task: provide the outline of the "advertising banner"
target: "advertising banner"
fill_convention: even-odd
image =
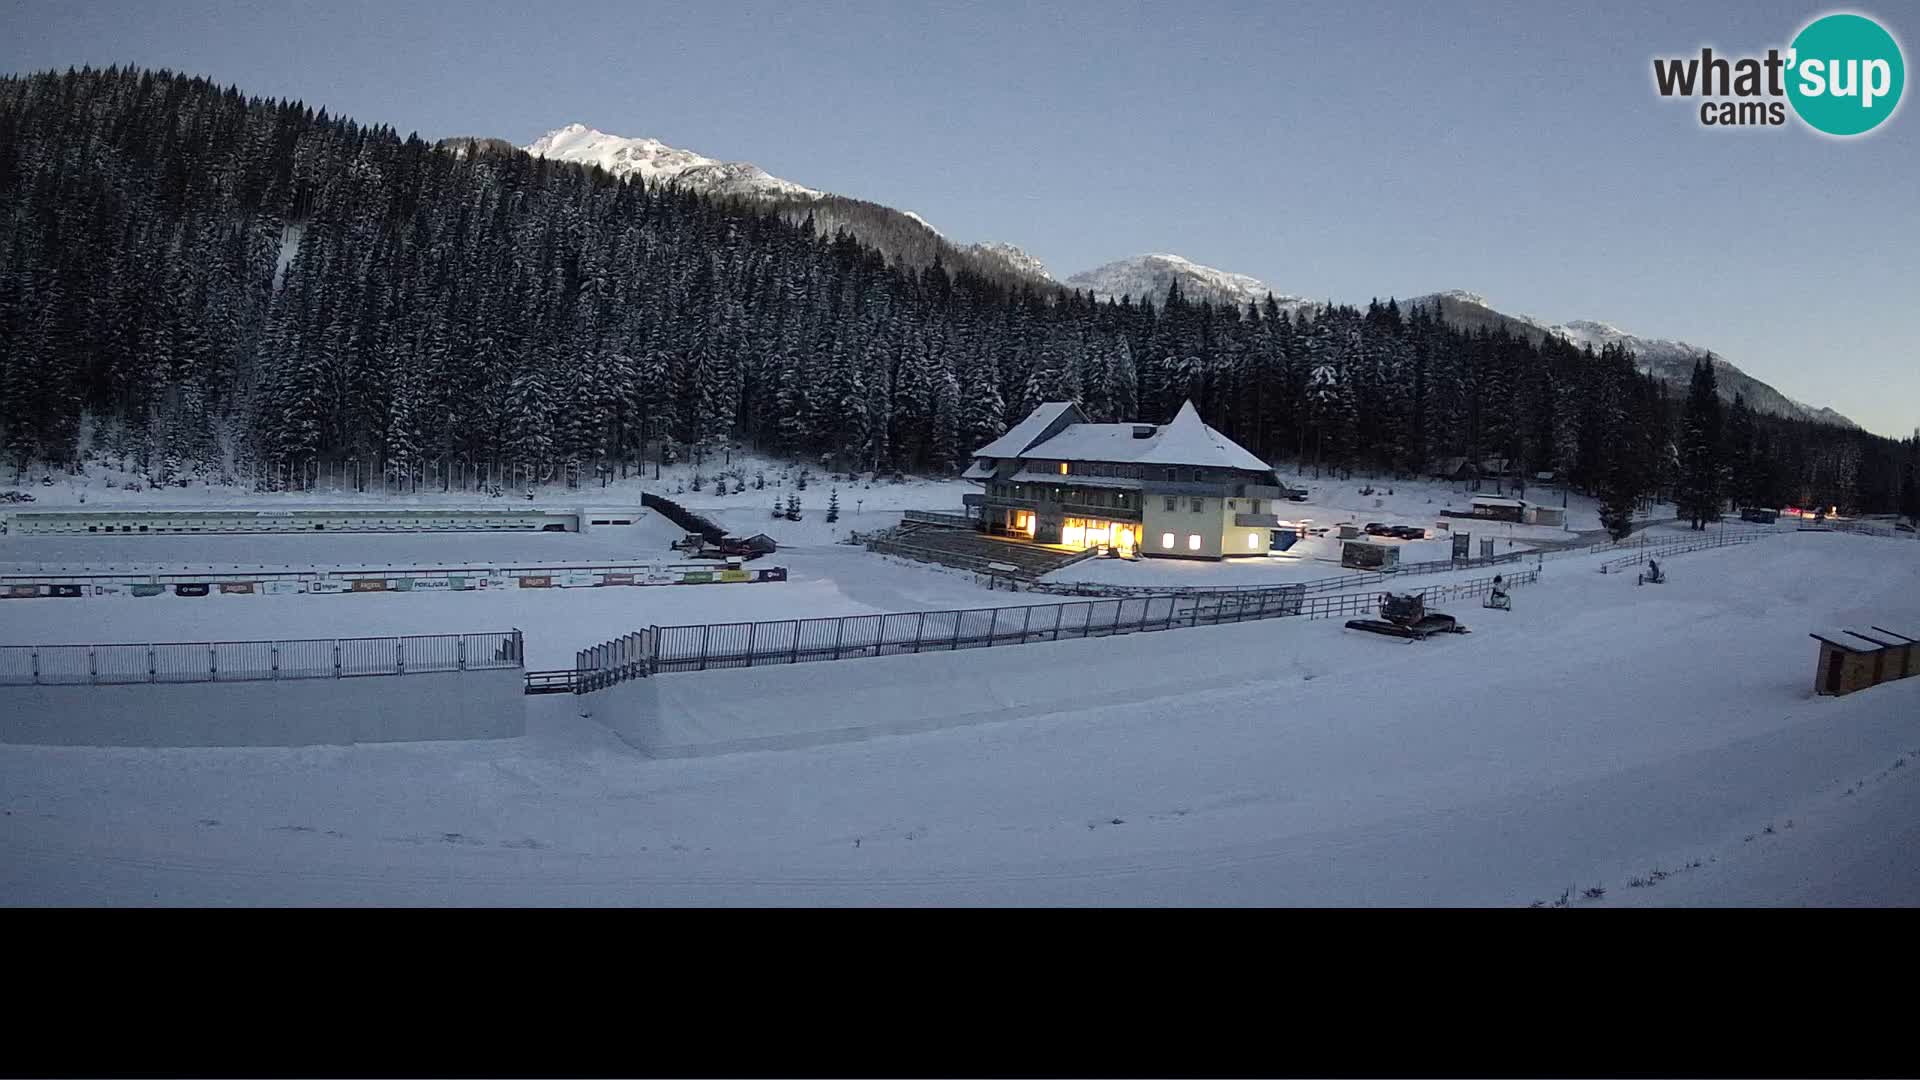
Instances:
[[[270,595],[288,595],[302,592],[306,583],[298,581],[276,580],[261,583],[261,592]]]
[[[568,572],[560,576],[558,584],[563,588],[586,587],[596,586],[600,584],[599,575],[589,572]]]
[[[219,587],[219,592],[224,595],[239,594],[252,594],[256,592],[256,583],[250,582],[220,582]]]
[[[521,576],[518,580],[519,588],[547,588],[552,587],[552,576],[542,575],[540,576]]]
[[[387,591],[387,583],[385,579],[353,579],[351,583],[351,591],[359,592]]]
[[[13,584],[5,587],[4,596],[10,598],[31,598],[40,596],[40,586],[32,584]]]
[[[714,574],[710,571],[690,571],[682,572],[681,583],[689,584],[712,583]]]
[[[635,584],[635,575],[631,573],[607,573],[602,576],[602,584],[611,586],[616,585],[626,586]]]
[[[79,598],[85,596],[85,586],[80,584],[54,584],[49,586],[49,595],[53,597],[70,598]]]
[[[315,594],[325,594],[340,593],[346,591],[345,586],[341,581],[323,578],[310,581],[308,585],[307,592]]]
[[[454,582],[460,579],[446,577],[410,578],[410,590],[415,591],[446,591],[456,588]]]
[[[209,583],[176,583],[173,587],[173,591],[176,596],[209,596],[210,588]]]
[[[166,587],[158,584],[134,584],[129,587],[130,594],[135,597],[146,597],[162,595],[166,592]]]
[[[728,569],[720,572],[719,577],[720,582],[744,582],[752,580],[751,574],[743,569]]]

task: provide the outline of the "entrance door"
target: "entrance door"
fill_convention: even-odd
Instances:
[[[1133,554],[1136,541],[1134,527],[1130,525],[1116,524],[1113,528],[1113,545],[1122,557],[1130,558]]]

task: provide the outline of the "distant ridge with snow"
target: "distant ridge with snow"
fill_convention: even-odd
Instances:
[[[687,150],[671,147],[655,139],[613,136],[576,122],[550,132],[523,149],[534,156],[599,167],[618,177],[637,176],[651,183],[669,183],[708,194],[758,196],[821,196],[825,193],[770,174],[749,162],[724,162]]]
[[[1285,310],[1323,306],[1304,298],[1285,293],[1256,278],[1211,268],[1170,253],[1151,253],[1108,263],[1065,279],[1068,287],[1091,291],[1098,300],[1130,296],[1136,300],[1149,299],[1158,304],[1164,301],[1171,285],[1177,281],[1184,296],[1191,301],[1206,300],[1215,304],[1231,304],[1243,310],[1250,303],[1262,304],[1270,293]]]

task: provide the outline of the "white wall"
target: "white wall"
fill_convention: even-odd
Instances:
[[[655,757],[679,757],[762,749],[785,749],[1022,717],[1066,709],[1135,702],[1148,688],[1190,687],[1197,693],[1264,676],[1274,663],[1274,634],[1286,619],[1001,647],[749,668],[670,673],[630,681],[575,699],[588,714],[637,748]],[[1179,648],[1177,664],[1168,654]]]
[[[519,668],[393,676],[218,683],[49,686],[0,686],[0,742],[39,745],[162,746],[287,746],[423,740],[511,738],[525,734],[524,676]]]

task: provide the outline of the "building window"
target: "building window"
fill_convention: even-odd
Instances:
[[[1192,512],[1199,513],[1203,511],[1204,505],[1203,499],[1195,497],[1190,500]]]
[[[1228,510],[1238,510],[1237,500],[1229,499],[1227,507]]]
[[[1163,549],[1172,549],[1175,545],[1175,533],[1167,532],[1162,535],[1161,541]]]
[[[1188,547],[1190,551],[1200,551],[1202,544],[1202,537],[1198,534],[1190,534],[1188,538]]]
[[[1256,499],[1252,501],[1252,512],[1258,514],[1265,513],[1264,500]]]
[[[1247,536],[1247,546],[1249,550],[1259,550],[1259,534],[1250,532]]]
[[[1059,473],[1066,476],[1069,472],[1069,467],[1067,462],[1063,461],[1059,463]]]
[[[1176,512],[1178,508],[1177,505],[1177,497],[1169,496],[1165,498],[1165,510],[1168,512]]]

